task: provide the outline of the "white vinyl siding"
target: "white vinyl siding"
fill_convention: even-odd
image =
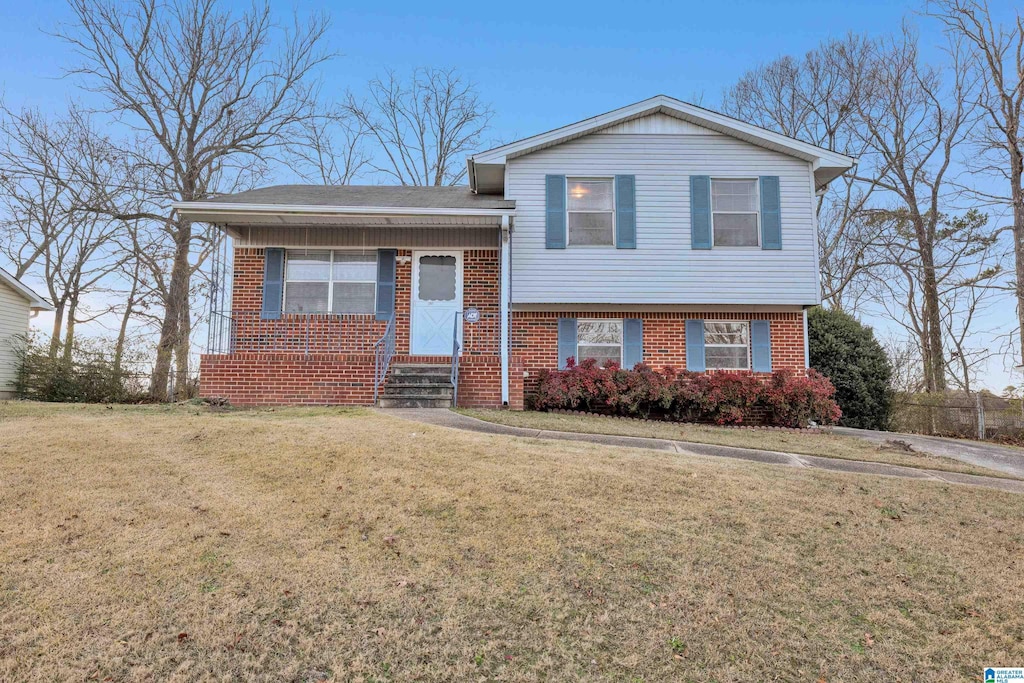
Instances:
[[[20,337],[27,334],[30,316],[30,306],[28,301],[21,295],[4,282],[0,282],[0,398],[10,397],[13,388],[13,384],[16,376],[17,356],[15,349]]]
[[[512,250],[512,304],[592,303],[597,304],[668,304],[809,305],[819,303],[819,280],[815,242],[812,173],[809,162],[723,135],[607,134],[597,133],[508,161],[506,198],[517,201]],[[545,249],[545,174],[564,175],[568,178],[636,175],[636,250]],[[757,178],[765,174],[780,177],[782,250],[740,249],[692,250],[690,243],[690,180],[691,175],[705,175],[714,178]]]

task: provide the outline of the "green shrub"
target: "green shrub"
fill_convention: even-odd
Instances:
[[[893,393],[891,388],[892,370],[890,361],[871,330],[846,312],[818,307],[808,313],[808,333],[810,366],[830,379],[836,390],[836,399],[842,411],[841,425],[852,427],[883,430],[888,428],[893,407]]]
[[[55,402],[124,403],[146,400],[145,374],[115,368],[112,355],[105,347],[112,346],[103,340],[86,340],[75,342],[70,359],[50,357],[48,345],[34,336],[20,338],[15,345],[18,362],[14,389],[17,398]]]

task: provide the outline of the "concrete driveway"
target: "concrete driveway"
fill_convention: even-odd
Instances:
[[[840,427],[834,427],[834,431],[839,434],[860,438],[879,444],[889,440],[897,440],[907,442],[916,450],[938,456],[948,457],[964,462],[1024,478],[1024,449],[981,442],[929,436],[888,432]]]

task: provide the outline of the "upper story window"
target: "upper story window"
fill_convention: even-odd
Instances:
[[[759,208],[758,181],[753,179],[711,179],[711,185],[713,246],[718,247],[759,247]]]
[[[371,314],[375,312],[376,296],[377,257],[375,252],[368,253],[324,250],[288,250],[286,254],[284,312],[295,313]]]
[[[621,364],[622,360],[623,330],[623,320],[602,319],[600,320],[578,320],[577,325],[577,362],[592,358],[602,367],[610,361]]]
[[[597,179],[567,178],[568,246],[614,246],[614,181],[610,179]]]
[[[749,322],[729,322],[707,321],[704,326],[705,365],[707,369],[715,369],[744,370],[750,368]]]

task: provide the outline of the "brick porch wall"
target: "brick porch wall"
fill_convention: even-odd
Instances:
[[[643,321],[644,362],[658,371],[669,365],[681,370],[686,368],[685,319],[721,320],[771,320],[770,327],[773,369],[789,368],[798,374],[806,373],[804,350],[803,315],[799,312],[727,312],[682,312],[602,313],[570,311],[558,312],[536,312],[516,311],[512,313],[511,331],[511,352],[522,359],[525,372],[524,390],[527,395],[535,390],[540,370],[558,369],[557,328],[558,317],[585,319],[640,317]]]

